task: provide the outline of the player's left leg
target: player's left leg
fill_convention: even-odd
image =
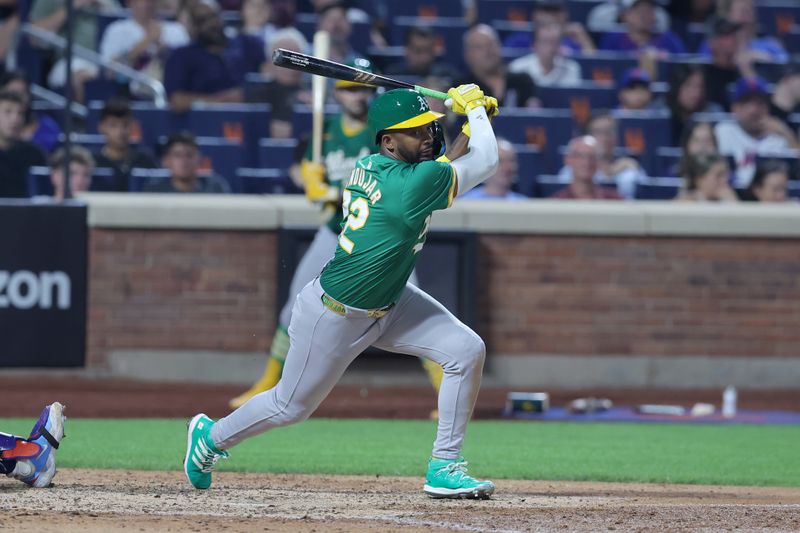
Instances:
[[[494,485],[491,481],[477,480],[466,473],[466,463],[461,455],[464,436],[479,389],[485,355],[485,345],[478,335],[460,321],[430,295],[412,285],[407,286],[396,307],[382,321],[381,335],[375,346],[390,351],[428,357],[443,368],[443,378],[438,399],[439,414],[438,431],[426,477],[425,492],[433,497],[470,498],[487,498],[494,492]]]
[[[443,371],[441,365],[426,357],[420,357],[421,363],[435,392],[438,394],[440,389],[443,376]],[[409,278],[408,282],[416,287],[420,286],[416,270],[413,270]],[[430,414],[430,418],[434,420],[438,420],[438,409],[434,409]]]
[[[289,348],[290,341],[288,331],[288,327],[291,321],[292,311],[297,296],[304,287],[308,283],[320,274],[321,270],[334,254],[338,243],[336,234],[324,224],[318,230],[311,244],[299,263],[291,280],[288,297],[279,314],[279,322],[273,337],[265,369],[261,377],[248,390],[229,401],[229,406],[234,409],[241,406],[253,397],[274,387],[278,382],[282,374]]]

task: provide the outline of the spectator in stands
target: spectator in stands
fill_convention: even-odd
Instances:
[[[95,161],[90,152],[82,146],[72,145],[69,151],[69,160],[70,194],[73,195],[90,190],[92,181],[92,173],[95,167]],[[68,154],[65,148],[60,148],[50,157],[50,177],[53,188],[53,199],[59,201],[65,199],[65,189],[64,168]]]
[[[598,171],[599,155],[600,155],[598,141],[589,135],[572,139],[568,145],[565,157],[565,166],[560,175],[570,176],[571,183],[550,197],[554,199],[602,199],[619,200],[623,197],[613,188],[601,186],[595,183],[595,177]]]
[[[362,55],[354,50],[349,42],[352,31],[352,26],[347,17],[347,10],[342,3],[336,2],[323,7],[317,14],[317,31],[326,31],[330,37],[329,59],[337,62],[344,63]]]
[[[560,44],[563,33],[561,28],[557,23],[537,28],[532,53],[526,55],[516,59],[510,63],[509,68],[510,72],[519,72],[528,74],[537,86],[545,87],[558,86],[573,86],[579,84],[581,80],[581,70],[579,65],[576,61],[563,57],[560,48]]]
[[[731,122],[720,122],[715,129],[715,133],[721,154],[733,156],[736,163],[736,186],[745,187],[749,185],[755,172],[755,159],[757,155],[771,155],[786,149],[798,147],[797,140],[792,132],[782,121],[769,115],[769,96],[765,81],[759,78],[741,78],[734,86],[732,100],[732,109],[735,120]]]
[[[464,35],[464,61],[468,71],[467,76],[462,80],[451,85],[456,86],[468,83],[477,83],[487,93],[497,98],[502,107],[526,107],[538,104],[535,98],[536,87],[531,78],[525,73],[509,71],[502,59],[499,37],[493,28],[485,24],[478,24],[467,31]]]
[[[638,111],[650,109],[658,109],[663,107],[662,103],[654,100],[654,96],[651,87],[651,80],[649,75],[644,69],[638,68],[633,68],[626,71],[619,83],[618,97],[619,103],[619,109],[630,111]]]
[[[596,50],[594,43],[581,22],[569,22],[569,13],[563,0],[537,0],[533,8],[531,17],[533,32],[514,32],[503,41],[503,46],[507,48],[530,49],[533,45],[533,34],[538,27],[542,27],[552,24],[559,24],[563,30],[563,37],[561,43],[561,51],[563,55],[568,56],[578,53],[591,54]]]
[[[634,199],[636,184],[645,178],[646,174],[637,161],[628,156],[618,157],[618,125],[613,116],[607,112],[598,112],[590,117],[586,125],[586,135],[595,140],[595,150],[597,154],[595,165],[594,183],[601,185],[615,185],[619,194],[628,199]],[[568,163],[559,171],[559,176],[563,178],[571,178],[572,166]]]
[[[0,94],[0,170],[0,198],[24,198],[28,196],[27,177],[30,166],[44,166],[46,162],[44,154],[32,143],[21,139],[21,134],[24,123],[24,115],[25,105],[23,100],[17,93],[3,90]]]
[[[193,134],[184,131],[170,135],[163,148],[162,166],[170,172],[170,179],[158,179],[145,184],[143,192],[178,193],[230,193],[230,187],[224,179],[212,173],[207,175],[200,176],[200,170],[202,157]]]
[[[165,66],[164,84],[169,98],[171,110],[178,112],[186,112],[194,102],[243,102],[242,84],[247,73],[260,71],[266,60],[263,44],[255,37],[241,33],[232,38],[226,37],[221,16],[219,12],[206,3],[198,3],[190,8],[192,44],[175,49],[169,56]]]
[[[789,171],[788,167],[784,162],[775,160],[768,160],[758,165],[752,182],[746,190],[741,194],[741,199],[745,201],[752,201],[776,203],[781,203],[786,201],[788,197],[787,190],[789,175]]]
[[[269,40],[272,34],[277,30],[274,25],[269,22],[270,14],[270,6],[268,0],[243,0],[240,7],[241,29],[243,33],[251,35],[260,39],[265,43]]]
[[[362,2],[360,7],[356,7],[351,4],[359,4],[359,2],[342,2],[342,0],[310,0],[313,10],[318,13],[331,4],[344,3],[346,10],[346,16],[348,21],[352,24],[370,24],[370,40],[372,45],[380,48],[387,47],[387,42],[381,31],[382,22],[379,17],[372,15],[363,9],[361,7],[366,7],[369,3],[375,12],[375,2]]]
[[[103,12],[118,12],[121,8],[116,0],[74,0],[73,38],[75,44],[91,50],[95,50],[98,34],[98,15]],[[33,0],[29,17],[31,24],[41,29],[59,34],[62,37],[66,37],[66,0]],[[72,58],[73,88],[75,99],[83,101],[83,83],[97,76],[98,70],[94,64],[76,56]],[[62,88],[66,82],[66,62],[61,57],[53,66],[48,75],[48,85],[53,88]]]
[[[719,155],[719,151],[713,125],[707,122],[693,122],[684,129],[684,133],[680,144],[681,150],[681,158],[675,166],[669,169],[668,175],[673,176],[678,176],[685,175],[686,171],[687,162],[690,157],[702,154],[711,155]]]
[[[517,181],[518,175],[518,162],[516,152],[512,143],[506,139],[498,138],[497,140],[499,159],[499,163],[496,173],[485,181],[483,185],[475,188],[463,195],[463,199],[484,200],[488,199],[503,200],[525,200],[527,197],[511,190],[513,184]]]
[[[704,68],[696,64],[680,64],[673,67],[669,88],[666,96],[667,106],[671,112],[672,134],[672,145],[677,146],[682,138],[685,129],[693,114],[699,112],[721,112],[723,107],[713,102],[709,102],[706,97],[706,86]]]
[[[674,199],[678,201],[699,202],[711,201],[726,202],[737,202],[738,198],[728,181],[730,172],[727,161],[722,155],[700,154],[688,158],[683,177],[685,181],[684,186]]]
[[[705,73],[706,93],[708,100],[728,109],[730,102],[728,91],[728,87],[741,77],[751,77],[755,75],[751,60],[745,55],[737,55],[739,48],[739,42],[738,33],[740,26],[722,18],[716,18],[709,25],[709,43],[711,63],[705,66]]]
[[[658,32],[655,18],[656,4],[654,0],[621,0],[621,16],[626,28],[626,33],[609,32],[605,34],[601,40],[599,48],[604,50],[621,51],[646,51],[654,49],[663,55],[686,53],[686,49],[680,37],[670,31]]]
[[[157,164],[150,154],[131,144],[132,127],[134,119],[129,103],[125,100],[115,98],[107,101],[101,112],[98,128],[100,132],[105,138],[106,143],[95,156],[98,167],[113,169],[113,190],[122,191],[128,191],[130,175],[133,168],[157,168]]]
[[[786,68],[782,77],[774,87],[770,105],[770,114],[782,120],[788,127],[793,128],[796,126],[789,121],[789,116],[796,113],[800,113],[800,63],[792,63]]]
[[[452,79],[456,79],[460,77],[457,69],[448,63],[436,60],[440,50],[437,41],[437,34],[432,28],[423,26],[410,26],[406,34],[404,53],[405,58],[403,62],[392,64],[385,70],[388,75],[415,76],[423,77],[432,75]]]
[[[622,16],[625,10],[623,0],[610,0],[593,7],[588,14],[586,23],[588,30],[592,32],[603,33],[619,31],[620,25],[623,24]],[[670,29],[670,18],[665,9],[658,5],[655,5],[656,32],[664,32]]]
[[[8,91],[18,94],[23,100],[25,108],[25,123],[20,137],[24,140],[30,141],[36,145],[45,153],[51,153],[57,146],[60,141],[61,129],[57,122],[47,114],[35,112],[32,108],[33,97],[30,92],[30,85],[26,76],[22,71],[11,71],[0,76],[0,91]]]
[[[789,59],[789,56],[781,43],[773,37],[768,36],[760,37],[756,35],[757,19],[753,0],[717,0],[717,15],[739,26],[738,33],[739,55],[747,56],[752,61],[785,62]],[[698,53],[705,56],[710,55],[709,42],[704,42],[699,46]]]
[[[17,10],[16,0],[7,0],[0,3],[0,72],[5,71],[5,59],[9,52],[12,48],[12,44],[19,26],[20,19]]]
[[[166,57],[171,50],[188,44],[190,40],[187,30],[179,23],[159,20],[156,0],[128,0],[128,6],[132,17],[112,22],[104,32],[100,46],[100,54],[106,60],[113,60],[127,65],[159,81],[163,80],[163,68]],[[140,91],[135,85],[131,87],[136,94]]]
[[[271,115],[270,136],[276,138],[287,138],[292,136],[292,128],[291,123],[293,112],[293,103],[310,103],[311,97],[303,76],[300,71],[277,67],[271,65],[267,72],[268,82],[255,88],[248,96],[248,101],[256,103],[270,103],[272,110]],[[302,34],[294,28],[285,28],[276,32],[267,45],[267,54],[270,58],[274,49],[281,48],[298,52],[308,52],[309,45]]]

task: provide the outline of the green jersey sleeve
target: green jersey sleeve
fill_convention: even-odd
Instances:
[[[412,166],[404,180],[403,193],[403,201],[406,213],[410,221],[415,222],[424,219],[434,211],[451,207],[456,190],[456,177],[455,170],[449,163],[433,161],[426,161]]]

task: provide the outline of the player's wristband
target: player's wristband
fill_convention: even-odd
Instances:
[[[436,159],[437,163],[438,162],[450,163],[452,161],[445,155],[443,155]]]

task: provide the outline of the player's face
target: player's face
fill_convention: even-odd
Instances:
[[[389,153],[397,159],[410,163],[414,163],[422,161],[431,160],[433,157],[432,144],[433,146],[433,137],[431,129],[429,125],[425,125],[417,127],[399,130],[392,130],[388,136],[390,140],[384,144]]]

